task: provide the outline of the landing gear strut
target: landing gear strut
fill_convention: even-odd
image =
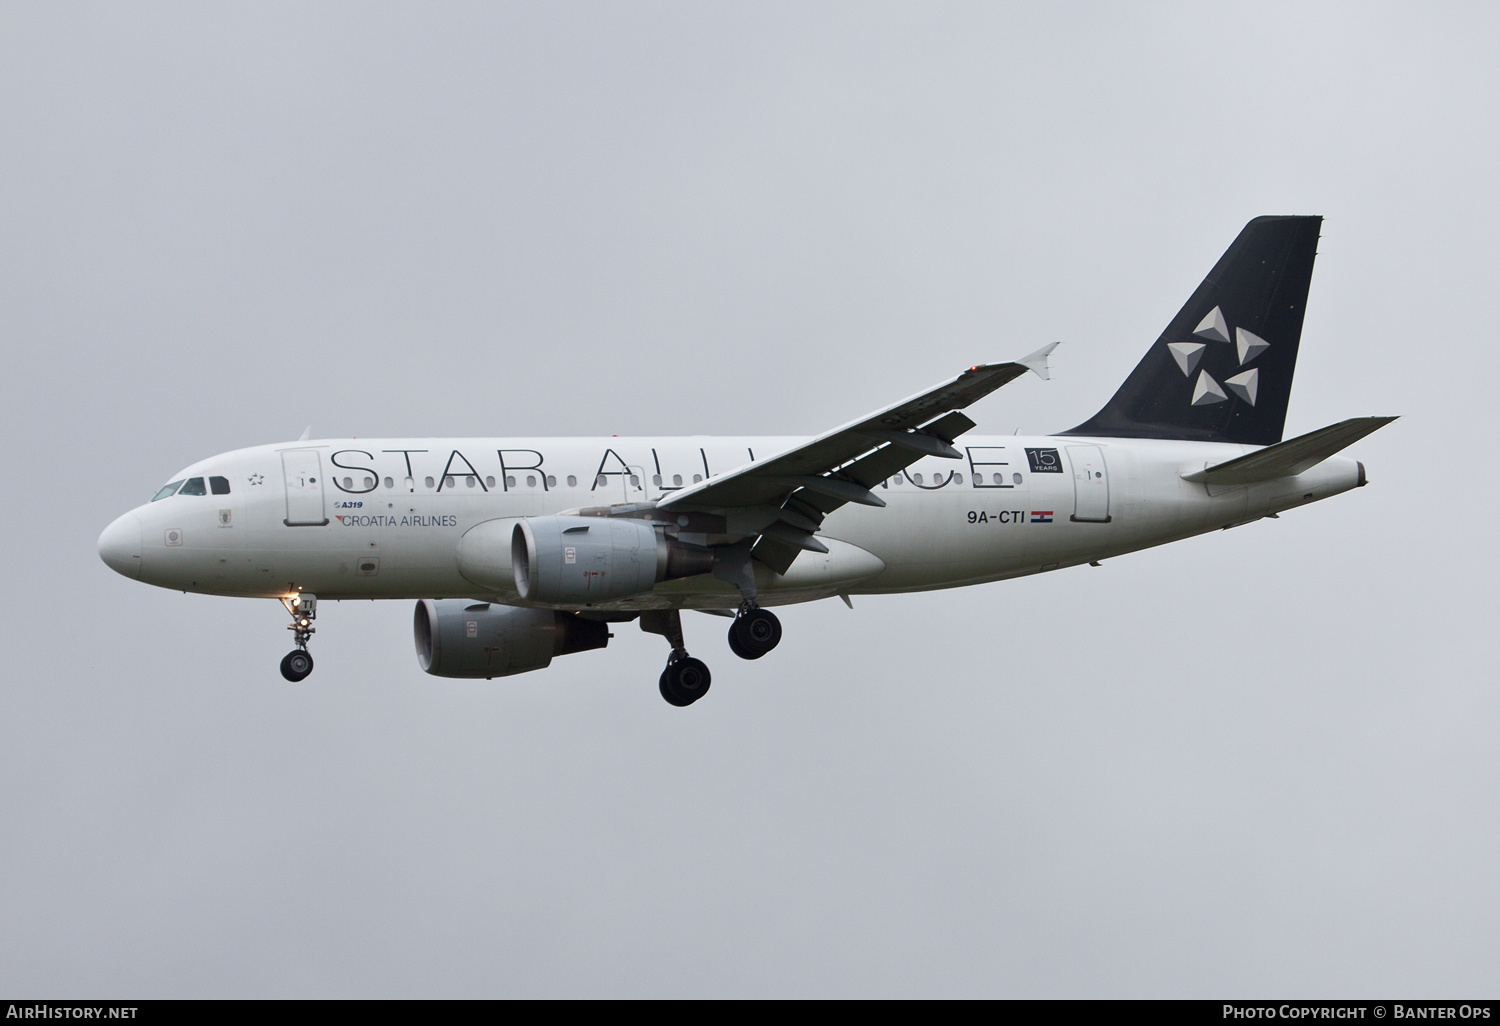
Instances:
[[[291,682],[300,682],[313,671],[313,660],[307,649],[308,641],[316,629],[310,625],[316,616],[316,595],[299,593],[289,597],[284,597],[281,601],[292,617],[292,622],[287,628],[294,632],[295,648],[281,660],[280,669],[284,678]]]
[[[743,659],[759,659],[777,646],[782,636],[782,628],[778,618],[771,612],[746,601],[741,607],[728,632],[728,643],[732,652]]]
[[[752,545],[748,542],[716,548],[713,576],[733,585],[740,591],[742,601],[728,635],[729,647],[734,654],[745,659],[759,659],[780,644],[782,629],[778,618],[770,612],[759,607],[756,601],[757,587],[752,560]]]
[[[706,663],[688,655],[683,639],[680,612],[674,609],[645,611],[641,614],[640,624],[643,631],[664,635],[673,648],[659,681],[660,694],[670,704],[680,707],[691,705],[709,691],[711,675]]]

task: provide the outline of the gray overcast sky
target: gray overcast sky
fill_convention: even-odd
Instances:
[[[8,3],[0,7],[0,416],[9,489],[0,726],[0,994],[103,996],[958,995],[1020,996],[1493,995],[1500,989],[1500,707],[1493,659],[1497,226],[1497,10],[1493,5],[121,4]],[[319,620],[316,675],[294,688],[275,672],[288,641],[279,605],[160,592],[115,576],[95,556],[97,532],[188,462],[231,448],[316,434],[801,433],[823,429],[980,361],[1011,358],[1061,338],[1050,383],[1027,378],[969,411],[987,432],[1063,430],[1100,407],[1247,219],[1266,212],[1325,215],[1288,432],[1373,413],[1404,418],[1354,447],[1372,487],[1245,528],[1052,575],[961,591],[790,608],[778,652],[755,664],[728,655],[720,620],[689,618],[688,643],[715,668],[713,695],[684,713],[656,694],[664,644],[627,627],[612,645],[500,683],[442,681],[420,673],[410,644],[410,603],[330,605]]]

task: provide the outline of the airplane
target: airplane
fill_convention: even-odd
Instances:
[[[292,618],[294,646],[280,664],[287,681],[305,680],[314,666],[308,648],[320,599],[415,599],[414,635],[420,669],[440,677],[489,679],[543,669],[556,657],[607,646],[612,625],[633,620],[671,645],[658,690],[671,706],[689,706],[709,691],[712,673],[686,649],[680,612],[693,609],[727,618],[729,650],[753,661],[777,648],[783,628],[770,607],[816,600],[961,587],[1053,571],[1259,520],[1367,484],[1364,463],[1337,454],[1395,417],[1357,417],[1284,441],[1282,436],[1322,218],[1273,215],[1250,220],[1104,408],[1079,426],[1046,437],[969,436],[976,424],[960,411],[1029,371],[1046,380],[1052,343],[1016,361],[982,365],[815,437],[710,437],[303,439],[233,451],[192,464],[102,532],[97,548],[104,563],[126,577],[181,592],[280,599]]]

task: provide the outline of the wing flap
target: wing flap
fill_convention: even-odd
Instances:
[[[842,483],[862,484],[867,496],[869,486],[891,473],[853,478],[839,469],[867,454],[895,449],[903,453],[899,469],[927,455],[957,456],[951,445],[952,439],[974,424],[961,414],[956,420],[953,414],[1029,371],[1047,376],[1046,356],[1057,346],[1055,342],[1015,362],[974,366],[951,380],[819,436],[788,451],[679,490],[658,505],[665,510],[719,510],[736,507],[784,503],[789,494],[807,486],[806,478],[833,476]]]

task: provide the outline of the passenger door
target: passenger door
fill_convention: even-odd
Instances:
[[[287,526],[323,526],[329,522],[324,510],[324,482],[320,464],[320,453],[316,450],[292,450],[282,452],[286,498],[286,516],[284,522]]]
[[[1078,522],[1109,522],[1109,491],[1107,471],[1101,446],[1068,446],[1067,450],[1073,474],[1075,493],[1075,510],[1071,520]]]

